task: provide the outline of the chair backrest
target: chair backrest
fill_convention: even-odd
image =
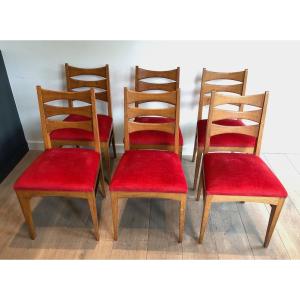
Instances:
[[[43,89],[39,86],[37,86],[37,91],[38,97],[42,131],[46,150],[54,147],[53,146],[50,136],[51,132],[55,130],[68,128],[85,130],[93,133],[94,138],[91,142],[96,152],[100,152],[100,143],[98,129],[98,125],[96,113],[95,93],[93,89],[79,92],[71,92],[55,91]],[[84,121],[66,121],[55,119],[56,120],[50,119],[51,117],[69,115],[73,114],[88,118]],[[57,100],[71,102],[78,101],[85,105],[76,107],[72,106],[59,106],[52,102]]]
[[[212,92],[208,118],[204,153],[209,152],[210,142],[211,137],[216,135],[232,133],[235,134],[241,134],[256,137],[256,144],[253,151],[257,155],[259,154],[260,150],[266,111],[269,93],[267,91],[263,94],[244,96],[230,96],[220,93]],[[244,126],[229,126],[216,124],[215,122],[222,119],[246,120]],[[250,109],[241,111],[236,111],[225,109],[223,107],[229,104],[243,105]]]
[[[110,88],[109,66],[107,64],[103,67],[95,68],[80,68],[72,66],[66,63],[65,66],[65,71],[67,86],[67,91],[75,91],[79,88],[92,88],[99,89],[99,91],[96,91],[95,94],[96,99],[107,103],[108,115],[112,117],[112,108]],[[96,80],[85,80],[73,78],[79,76],[83,75],[88,76],[97,76],[100,78]],[[72,105],[71,101],[68,105]]]
[[[156,90],[164,91],[168,92],[175,91],[179,88],[179,83],[180,69],[178,66],[176,69],[164,71],[156,71],[143,69],[137,66],[136,65],[135,78],[135,91],[141,92],[145,91]],[[170,82],[158,82],[152,83],[154,82],[147,82],[143,80],[145,79],[149,79],[150,78],[156,79],[161,78],[166,79],[170,81]]]
[[[155,91],[168,92],[175,91],[179,88],[179,84],[180,68],[178,67],[172,70],[160,71],[149,70],[143,69],[136,65],[135,76],[135,91],[141,92],[150,91]],[[170,82],[156,82],[160,79],[168,80]],[[144,79],[155,79],[155,82],[148,82]],[[139,103],[144,103],[148,101],[146,101]],[[138,106],[138,104],[135,105]]]
[[[156,94],[139,92],[126,89],[125,87],[124,92],[124,125],[125,147],[126,151],[130,149],[130,143],[129,134],[137,131],[152,130],[166,132],[175,135],[174,144],[174,152],[178,154],[179,152],[179,121],[180,99],[180,92],[178,88],[176,91]],[[161,123],[146,123],[134,122],[135,118],[142,116],[156,116],[172,118],[174,119],[174,122]],[[157,102],[166,103],[171,105],[171,107],[163,108],[143,108],[135,107],[135,104],[146,102],[150,102],[152,101]]]
[[[201,120],[203,117],[203,108],[210,104],[211,94],[212,91],[221,92],[225,92],[232,93],[240,95],[245,95],[247,80],[248,70],[246,69],[242,71],[234,72],[215,72],[206,70],[206,68],[203,68],[200,94],[198,114],[198,120]],[[232,84],[224,84],[210,83],[211,81],[215,81],[217,80],[224,80],[232,82]],[[239,110],[242,111],[243,109],[243,105],[239,105]]]

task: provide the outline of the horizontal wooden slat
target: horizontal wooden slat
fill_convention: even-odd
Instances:
[[[130,133],[138,131],[152,130],[166,132],[171,134],[175,134],[175,123],[148,123],[130,122],[129,120],[128,125],[128,132]]]
[[[202,106],[210,105],[211,98],[211,94],[206,94],[202,95]],[[231,105],[239,106],[239,104],[237,104],[231,103]]]
[[[150,90],[157,90],[168,91],[168,92],[177,90],[176,89],[176,82],[164,83],[151,83],[142,81],[138,81],[136,86],[136,90],[140,92]]]
[[[107,87],[107,82],[106,84],[107,79],[97,80],[81,80],[77,79],[69,78],[69,88],[71,88],[71,89],[84,87],[97,88],[106,89]]]
[[[99,100],[103,101],[108,102],[108,96],[107,91],[103,91],[101,92],[97,92],[95,93],[95,97],[98,101]]]
[[[137,67],[136,70],[136,79],[139,80],[149,78],[156,78],[154,77],[164,78],[176,81],[177,77],[177,69],[162,71],[156,71],[148,70]]]
[[[239,96],[237,97],[224,95],[220,93],[216,93],[215,95],[214,102],[214,106],[226,104],[241,104],[253,106],[262,108],[263,105],[265,100],[265,94],[252,95],[248,96]]]
[[[128,112],[128,118],[134,118],[140,116],[159,116],[164,117],[175,118],[176,114],[176,110],[175,107],[170,108],[156,109],[151,109],[132,107],[134,108],[128,108],[127,114]]]
[[[75,122],[64,121],[60,121],[46,120],[46,125],[47,131],[51,133],[54,130],[68,128],[81,129],[93,132],[92,120]]]
[[[69,76],[72,77],[82,75],[94,75],[104,77],[106,78],[107,76],[106,70],[106,66],[98,68],[80,68],[67,65]]]
[[[255,125],[235,126],[225,126],[212,123],[210,126],[211,126],[210,135],[211,136],[222,134],[229,133],[243,134],[252,136],[256,137],[258,136],[259,128],[259,124]]]
[[[241,119],[250,120],[259,123],[261,119],[262,111],[261,109],[257,110],[249,111],[232,111],[214,108],[214,110],[212,116],[212,121],[222,120],[227,119]]]
[[[243,90],[243,84],[224,85],[211,84],[205,83],[202,88],[202,92],[205,94],[213,91],[220,92],[227,92],[239,94],[241,95]]]
[[[203,74],[204,78],[204,81],[219,80],[233,80],[242,82],[244,81],[245,73],[245,69],[244,71],[232,72],[216,72],[205,70]]]
[[[69,115],[71,114],[89,117],[93,116],[92,115],[92,111],[91,106],[73,107],[63,107],[55,106],[44,104],[44,109],[46,117],[49,117],[59,115]]]
[[[58,91],[54,91],[42,89],[41,88],[42,100],[45,103],[56,100],[79,100],[87,103],[91,103],[91,92],[90,90],[84,91],[64,92]]]
[[[145,102],[149,102],[154,101],[159,102],[163,102],[175,105],[177,100],[176,95],[177,97],[177,95],[176,91],[172,92],[160,93],[146,93],[136,92],[128,89],[127,94],[127,98],[128,104],[132,103]]]

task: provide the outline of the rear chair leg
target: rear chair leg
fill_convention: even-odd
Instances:
[[[34,226],[32,216],[30,201],[31,199],[28,197],[24,196],[21,192],[17,192],[17,196],[23,213],[27,227],[28,225],[29,234],[32,240],[34,240],[36,237],[35,229]]]
[[[197,188],[197,184],[199,176],[199,172],[202,160],[202,152],[199,148],[197,151],[196,164],[195,169],[194,180],[193,189],[195,190]]]
[[[105,182],[103,172],[103,168],[102,164],[101,164],[99,172],[99,187],[101,192],[104,198],[105,196],[106,198],[105,186]]]
[[[110,181],[111,172],[110,167],[110,158],[109,149],[109,145],[107,142],[104,146],[103,144],[103,149],[102,153],[103,151],[104,160],[106,168],[108,181],[109,183]]]
[[[203,172],[203,165],[201,165],[200,176],[198,185],[198,189],[197,192],[196,201],[199,201],[202,190],[204,185],[203,183],[204,179]]]
[[[116,242],[118,238],[118,199],[116,194],[112,192],[111,193],[111,200],[112,210],[113,228],[113,238]]]
[[[193,163],[195,161],[197,150],[197,145],[198,147],[197,142],[198,139],[197,138],[197,133],[196,131],[194,146],[192,160]]]
[[[284,203],[285,199],[279,199],[279,200],[277,205],[271,205],[272,208],[271,211],[268,225],[265,239],[264,243],[264,247],[267,248],[268,246],[273,233],[278,219]]]
[[[118,157],[117,156],[116,149],[115,140],[114,131],[112,131],[112,144],[113,148],[114,158]]]

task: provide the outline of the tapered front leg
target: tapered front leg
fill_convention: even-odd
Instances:
[[[17,192],[17,196],[23,213],[25,220],[26,223],[28,227],[29,233],[32,240],[36,239],[36,235],[32,217],[30,198],[30,197],[25,196],[25,194],[21,192]]]
[[[182,198],[180,202],[179,217],[179,238],[178,242],[182,243],[184,231],[185,219],[186,201],[186,194],[182,195]]]
[[[94,227],[94,232],[95,238],[98,242],[99,240],[99,227],[97,211],[96,202],[96,198],[94,193],[90,193],[89,195],[88,193],[88,202],[92,218],[93,225]]]
[[[203,211],[201,224],[200,231],[199,239],[199,243],[202,243],[204,236],[204,235],[207,225],[209,217],[209,215],[211,207],[212,196],[205,196],[204,198]]]
[[[278,204],[276,205],[271,205],[272,208],[271,211],[268,225],[265,239],[264,243],[264,247],[267,248],[268,246],[273,233],[277,222],[281,211],[284,203],[285,199],[279,199]]]

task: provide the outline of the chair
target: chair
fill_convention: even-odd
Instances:
[[[221,92],[234,93],[240,95],[245,95],[248,70],[246,69],[243,71],[227,73],[214,72],[203,69],[198,112],[198,118],[194,146],[193,157],[192,161],[196,161],[193,189],[196,189],[198,180],[200,167],[205,143],[205,137],[207,124],[207,120],[203,118],[204,108],[210,104],[210,92],[214,91]],[[236,151],[253,152],[255,141],[253,137],[231,134],[223,134],[225,135],[213,137],[211,141],[211,151],[230,151],[228,150]],[[220,120],[217,124],[231,125],[235,125],[239,126],[243,125],[242,120]],[[225,80],[233,83],[228,85],[215,83],[211,82],[217,80]],[[239,110],[243,111],[243,105],[239,105]]]
[[[118,201],[123,198],[158,198],[175,200],[180,202],[179,217],[179,242],[182,242],[184,228],[187,186],[179,155],[179,130],[178,126],[180,102],[179,99],[179,90],[171,92],[156,94],[136,92],[125,89],[124,91],[125,97],[124,103],[125,107],[124,134],[125,132],[125,151],[117,167],[113,176],[109,187],[111,196],[114,236],[114,240],[117,240],[118,234]],[[155,130],[175,135],[173,151],[152,149],[139,150],[133,149],[132,151],[129,136],[132,133],[145,130]],[[143,123],[135,122],[135,117],[156,115],[162,117],[171,118],[175,121],[164,123]],[[171,104],[174,107],[154,109],[134,107],[134,104],[143,102],[144,101],[153,101]]]
[[[110,89],[109,66],[107,65],[103,67],[91,69],[79,68],[71,66],[66,63],[65,66],[65,70],[67,86],[67,91],[75,91],[84,88],[94,88],[98,89],[95,94],[97,100],[107,103],[107,110],[108,114],[97,114],[98,125],[101,144],[101,152],[103,156],[108,178],[110,181],[111,172],[109,148],[112,144],[114,155],[116,158],[116,153],[114,132],[113,128],[112,107]],[[55,145],[66,145],[66,144],[79,146],[80,145],[87,145],[91,140],[91,136],[85,135],[77,130],[61,130],[59,131],[55,131],[51,136]],[[86,116],[80,116],[72,114],[66,117],[65,121],[75,121],[86,120]],[[95,81],[90,80],[76,79],[77,76],[95,76],[100,77]],[[69,106],[73,105],[73,101],[69,101]]]
[[[95,195],[99,177],[103,195],[105,196],[104,180],[102,172],[100,150],[99,136],[97,122],[94,90],[79,92],[65,92],[45,90],[38,86],[37,90],[41,120],[41,124],[45,147],[45,151],[28,167],[18,179],[14,186],[22,210],[29,229],[30,237],[35,240],[36,235],[32,217],[30,201],[34,197],[43,197],[52,196],[72,198],[79,198],[87,200],[91,212],[94,229],[95,240],[99,240],[99,230]],[[55,148],[51,139],[51,133],[60,129],[76,129],[91,136],[90,145],[95,149],[71,148]],[[52,104],[57,100],[66,100],[70,102],[76,100],[85,105],[84,106],[76,107],[64,107]],[[85,121],[77,121],[67,122],[57,119],[63,115],[74,115],[87,117]]]
[[[246,96],[226,96],[218,93],[212,92],[205,143],[203,163],[201,169],[201,177],[197,197],[199,198],[202,185],[204,202],[199,241],[202,242],[210,211],[211,203],[216,202],[227,202],[244,201],[262,203],[266,203],[271,205],[271,212],[266,235],[264,243],[264,247],[268,247],[273,231],[288,193],[274,174],[259,156],[268,98],[268,93],[258,95]],[[253,137],[256,141],[252,154],[248,153],[217,153],[209,152],[212,139],[215,136],[228,133],[241,134]],[[236,120],[246,120],[241,126],[219,124],[216,122],[223,119]],[[248,109],[243,111],[230,111],[224,109],[224,105],[233,104],[244,105]]]
[[[158,71],[146,70],[136,66],[135,77],[135,91],[142,92],[148,92],[152,91],[167,92],[176,91],[179,87],[179,82],[180,68],[178,67],[177,69],[165,71]],[[152,131],[141,131],[130,134],[130,142],[133,149],[162,149],[166,150],[173,151],[174,138],[171,134],[164,132],[156,131],[150,130]],[[169,118],[163,117],[144,116],[135,118],[135,122],[150,123],[159,123],[172,122],[173,120]],[[182,155],[183,137],[179,127],[179,132],[180,156]],[[151,79],[156,81],[154,82],[148,82],[144,79]],[[140,104],[148,101],[136,103],[136,108]],[[163,78],[169,82],[157,82],[162,81]]]

